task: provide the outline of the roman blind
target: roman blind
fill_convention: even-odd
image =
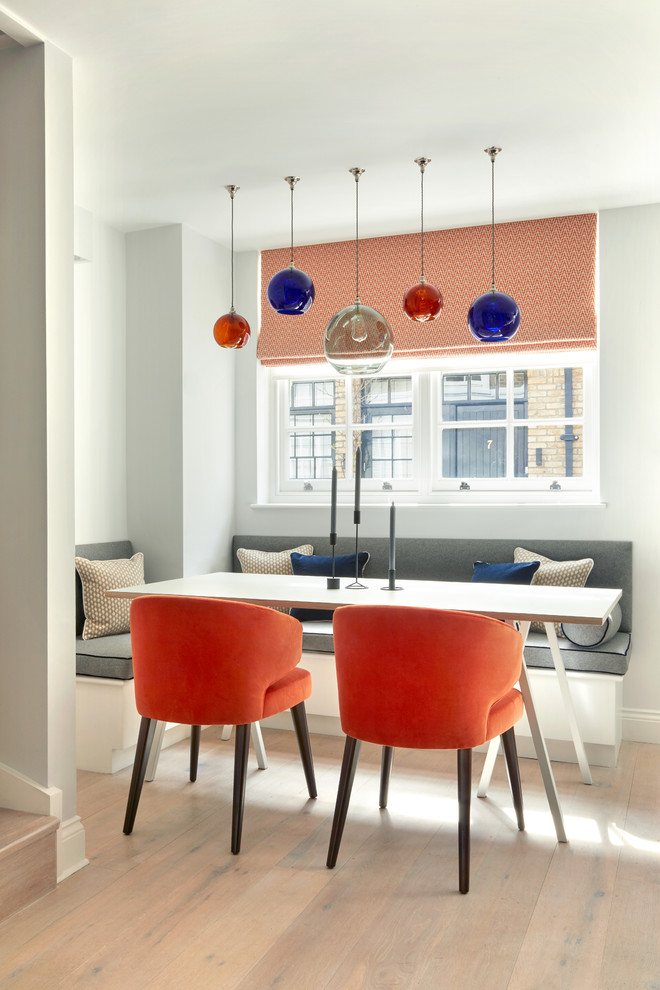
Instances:
[[[437,320],[421,324],[408,319],[402,307],[404,292],[419,281],[420,247],[419,234],[398,235],[360,240],[360,302],[381,312],[393,327],[394,357],[434,357],[476,354],[503,348],[518,352],[537,350],[591,350],[596,348],[596,304],[595,299],[597,219],[596,213],[498,224],[495,231],[496,257],[496,288],[513,296],[522,312],[519,330],[509,342],[495,345],[478,342],[467,328],[467,313],[473,301],[490,288],[491,225],[425,232],[425,278],[443,293],[444,307]],[[307,272],[314,281],[317,296],[310,310],[302,316],[281,316],[270,307],[266,293],[271,277],[290,263],[289,247],[261,252],[261,318],[257,356],[266,365],[302,364],[324,361],[323,338],[325,327],[335,313],[355,300],[355,244],[348,241],[297,247],[293,256],[296,267]]]

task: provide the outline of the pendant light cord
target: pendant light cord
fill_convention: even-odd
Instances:
[[[355,198],[355,227],[356,231],[355,242],[355,253],[356,275],[356,305],[359,305],[359,254],[358,217],[358,178],[356,175]]]
[[[234,311],[234,197],[232,194],[231,199],[231,310],[232,314]]]
[[[421,277],[420,281],[424,284],[424,168],[420,169],[421,198],[421,219],[420,223],[421,235]]]
[[[294,186],[293,182],[290,186],[290,219],[291,237],[290,260],[290,266],[293,270],[294,264],[294,253],[293,249],[294,235],[294,209],[293,202]]]
[[[494,197],[495,187],[494,180],[495,158],[493,154],[491,157],[491,291],[495,293],[495,230],[494,207]]]

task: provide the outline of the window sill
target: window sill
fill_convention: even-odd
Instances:
[[[413,508],[417,510],[445,508],[462,508],[495,509],[499,508],[532,509],[542,508],[565,509],[583,508],[602,509],[607,507],[607,502],[591,499],[561,498],[545,498],[537,500],[516,500],[512,497],[505,500],[491,500],[484,498],[477,499],[464,497],[459,500],[425,502],[409,501],[391,492],[387,501],[369,502],[363,498],[361,508],[389,510],[390,505],[393,500],[398,509]],[[251,503],[250,508],[255,510],[274,509],[319,509],[330,510],[330,499],[326,501],[280,501]],[[338,508],[352,510],[354,505],[348,503],[339,503]]]

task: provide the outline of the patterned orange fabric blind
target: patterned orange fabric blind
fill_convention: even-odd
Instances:
[[[381,312],[392,325],[395,357],[432,357],[476,354],[506,348],[513,351],[548,350],[590,350],[596,347],[595,274],[597,230],[597,214],[580,215],[498,224],[496,228],[496,287],[514,297],[522,314],[518,332],[508,343],[482,344],[474,338],[467,327],[467,313],[473,301],[490,287],[491,225],[425,232],[425,277],[442,292],[445,304],[439,317],[428,323],[413,322],[404,314],[402,303],[405,291],[420,280],[420,238],[418,233],[360,240],[360,302]],[[257,356],[266,365],[302,364],[324,361],[323,338],[325,327],[335,312],[355,302],[355,244],[353,240],[295,248],[294,265],[308,273],[314,281],[317,296],[310,310],[302,316],[281,316],[270,307],[266,293],[271,277],[290,263],[289,248],[264,251],[261,256],[261,320]]]

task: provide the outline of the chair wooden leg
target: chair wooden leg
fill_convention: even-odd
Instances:
[[[317,789],[306,714],[304,701],[290,709],[297,739],[310,798],[317,798]]]
[[[142,716],[138,737],[132,775],[127,804],[123,829],[124,834],[131,834],[134,824],[150,752],[157,723],[155,720]]]
[[[504,751],[507,770],[519,830],[525,830],[523,807],[523,802],[516,743],[514,729],[512,726],[511,728],[501,735]]]
[[[459,890],[463,895],[469,891],[470,868],[470,813],[472,766],[472,749],[458,749],[457,754],[458,788],[459,815],[458,834],[459,872]]]
[[[389,785],[392,764],[394,751],[394,747],[383,746],[382,750],[380,788],[379,807],[384,810],[387,806]]]
[[[331,869],[335,866],[343,832],[355,774],[361,746],[361,741],[347,735],[345,743],[337,797],[327,858],[327,867]]]
[[[201,731],[201,725],[191,725],[190,748],[190,782],[196,781],[197,777]]]
[[[240,851],[244,811],[250,732],[250,724],[236,725],[235,740],[235,751],[233,789],[231,852],[237,855]]]

